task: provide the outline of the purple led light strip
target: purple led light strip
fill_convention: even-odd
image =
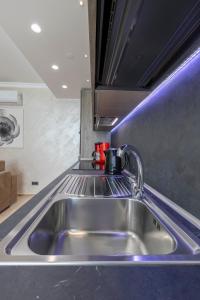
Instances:
[[[120,123],[115,126],[111,131],[112,132],[113,132],[118,128],[125,122],[130,118],[133,117],[136,112],[143,107],[149,103],[153,96],[154,96],[171,82],[172,80],[173,79],[189,66],[191,62],[192,62],[197,58],[200,53],[200,46],[196,51],[185,60],[175,71],[171,74],[154,90],[138,105],[123,119],[122,119]]]

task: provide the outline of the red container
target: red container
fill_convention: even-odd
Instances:
[[[107,142],[97,142],[99,143],[95,143],[95,150],[92,155],[96,163],[103,164],[105,163],[105,159],[106,159],[104,151],[110,148],[110,144]]]

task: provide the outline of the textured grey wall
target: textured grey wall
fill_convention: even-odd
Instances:
[[[96,131],[93,130],[93,123],[92,102],[92,93],[90,89],[82,89],[81,94],[81,147],[80,151],[81,155],[81,158],[91,158],[91,155],[94,150],[94,143],[97,142],[106,141],[110,142],[110,132]]]
[[[149,102],[134,114],[120,127],[114,131],[111,138],[113,146],[118,146],[124,143],[134,144],[143,157],[145,170],[145,182],[153,187],[199,218],[200,218],[200,54],[185,70],[178,74],[176,78],[151,98]]]

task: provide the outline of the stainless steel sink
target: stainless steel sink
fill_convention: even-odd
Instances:
[[[127,199],[112,199],[70,198],[55,202],[48,210],[28,238],[28,245],[33,252],[40,255],[53,255],[98,256],[115,256],[138,255],[156,254],[156,255],[172,253],[176,247],[176,242],[168,232],[156,219],[145,205],[137,200]]]
[[[58,260],[58,257],[65,257],[69,261],[79,260],[84,261],[91,261],[95,260],[100,261],[127,260],[133,258],[149,256],[153,259],[159,256],[164,256],[186,254],[197,251],[199,247],[195,242],[185,235],[183,231],[166,216],[160,217],[159,208],[153,209],[144,201],[131,198],[85,198],[77,197],[62,199],[59,194],[49,204],[38,213],[35,219],[24,223],[17,235],[7,243],[6,250],[7,254],[14,256],[21,256],[25,255],[42,256],[46,258],[54,256],[54,260]]]
[[[175,206],[166,199],[162,199],[160,208],[155,199],[145,192],[143,199],[139,200],[128,197],[120,197],[117,189],[113,190],[115,186],[123,187],[123,193],[127,187],[125,178],[117,178],[111,177],[105,179],[108,184],[113,195],[106,192],[103,197],[97,195],[102,193],[101,184],[104,180],[102,176],[94,182],[94,195],[87,196],[81,195],[77,197],[70,195],[77,193],[84,184],[76,185],[74,179],[68,176],[51,191],[0,243],[0,264],[25,264],[42,265],[51,263],[61,265],[102,265],[161,264],[184,263],[195,264],[200,262],[200,243],[178,220],[174,220],[162,209],[162,205],[167,203],[176,210]],[[89,186],[86,179],[81,177],[86,182],[85,187]],[[196,222],[199,227],[200,229],[200,222]],[[159,195],[159,199],[164,198]],[[116,192],[117,196],[113,196]]]

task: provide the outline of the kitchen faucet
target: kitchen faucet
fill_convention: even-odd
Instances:
[[[124,156],[126,162],[127,160],[127,154],[129,159],[130,159],[129,155],[132,154],[134,157],[136,161],[137,165],[137,177],[135,181],[135,175],[132,175],[129,179],[131,185],[132,191],[133,196],[136,196],[137,199],[142,199],[143,195],[143,189],[144,191],[143,184],[144,186],[143,173],[143,166],[141,157],[137,150],[131,145],[123,144],[119,149],[119,154],[122,158]]]

